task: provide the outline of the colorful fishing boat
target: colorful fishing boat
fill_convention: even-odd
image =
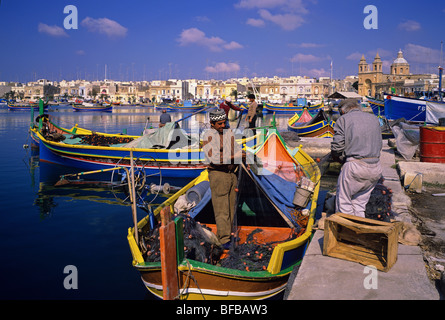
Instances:
[[[236,248],[224,251],[217,262],[210,259],[198,259],[198,249],[194,251],[188,241],[190,237],[182,228],[192,218],[202,228],[206,229],[205,234],[212,240],[216,228],[211,200],[211,191],[206,185],[208,178],[207,170],[137,223],[137,229],[129,228],[127,237],[132,255],[134,268],[140,273],[143,282],[148,290],[157,297],[167,299],[210,299],[223,300],[248,299],[252,300],[273,298],[284,292],[290,275],[295,267],[301,263],[311,237],[319,189],[320,172],[318,166],[300,147],[291,151],[285,145],[280,135],[275,131],[268,134],[266,140],[259,147],[247,150],[261,160],[261,165],[240,166],[234,231],[237,241]],[[175,235],[170,238],[173,244],[160,253],[165,259],[174,259],[168,264],[155,258],[159,254],[150,243],[150,235],[155,234],[157,220],[168,215],[168,207],[173,214],[177,204],[195,189],[205,190],[198,204],[189,211],[185,218],[181,215],[173,217]],[[310,181],[314,187],[313,192],[308,194],[300,207],[293,204],[298,185],[304,180]],[[267,253],[247,252],[244,256],[238,253],[247,246],[253,246]],[[241,261],[236,262],[237,251]],[[197,247],[208,245],[204,242]],[[170,233],[172,224],[168,223]],[[159,229],[167,226],[163,224]]]
[[[295,132],[302,137],[319,137],[317,138],[333,137],[334,133],[334,128],[335,122],[329,119],[327,115],[323,110],[319,110],[316,115],[311,115],[307,109],[304,109],[304,112],[296,113],[288,122],[288,130]]]
[[[301,112],[305,109],[312,113],[315,113],[324,108],[324,104],[323,103],[310,106],[298,106],[300,105],[295,106],[291,104],[287,105],[277,105],[268,103],[264,103],[263,107],[263,111],[265,112],[274,113],[292,113]]]
[[[424,122],[426,119],[426,105],[428,100],[396,96],[397,95],[385,94],[385,99],[384,116],[389,120],[396,120],[401,118],[405,118],[408,122]]]
[[[384,115],[385,100],[375,99],[376,98],[367,97],[367,101],[369,106],[372,110],[375,115],[378,116]]]
[[[72,106],[75,112],[76,111],[99,111],[108,112],[112,111],[113,106],[110,104],[102,104],[84,103],[80,104],[82,105],[77,105],[73,104]]]
[[[99,170],[119,166],[130,167],[130,153],[133,153],[134,159],[138,159],[140,169],[144,170],[148,174],[160,174],[165,177],[195,178],[205,169],[203,152],[200,143],[198,134],[190,136],[180,129],[175,129],[175,123],[172,122],[150,134],[139,136],[135,136],[92,133],[82,134],[77,128],[75,133],[56,130],[51,126],[43,126],[43,130],[39,130],[39,126],[30,128],[31,136],[39,145],[40,161],[48,162],[86,170]],[[254,146],[257,136],[236,140],[240,143]]]
[[[27,110],[32,110],[30,109],[38,110],[39,108],[39,104],[37,103],[8,103],[8,109],[12,111],[16,110],[20,111]],[[46,109],[48,108],[48,104],[44,104],[42,108]]]
[[[200,110],[207,110],[209,106],[210,105],[204,104],[197,104],[186,103],[182,104],[168,104],[168,108],[170,111],[179,112],[196,112]]]

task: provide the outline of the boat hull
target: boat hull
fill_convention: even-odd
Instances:
[[[308,107],[309,106],[294,106],[274,105],[266,103],[265,103],[263,107],[263,112],[283,114],[301,112],[305,110],[303,109],[306,109],[310,112],[315,113],[324,108],[324,104],[320,104]]]
[[[202,156],[202,151],[198,150],[190,152],[185,152],[177,158],[174,151],[169,152],[161,150],[151,149],[142,149],[118,148],[83,146],[72,146],[61,143],[47,141],[40,134],[36,133],[37,140],[39,141],[40,155],[40,161],[67,166],[89,171],[107,169],[118,166],[131,167],[129,161],[130,151],[133,151],[133,158],[138,159],[142,163],[141,168],[143,167],[147,175],[161,174],[164,177],[193,178],[197,177],[206,167],[203,163],[203,158],[199,160]]]
[[[98,112],[103,111],[108,112],[112,111],[113,106],[104,106],[106,107],[100,106],[95,107],[83,106],[75,106],[73,105],[74,112],[75,111],[81,112],[94,111]]]
[[[424,122],[426,119],[426,105],[427,101],[425,100],[410,98],[395,96],[391,95],[387,95],[387,97],[385,100],[384,113],[385,117],[389,120],[396,120],[401,118],[405,118],[408,122]]]

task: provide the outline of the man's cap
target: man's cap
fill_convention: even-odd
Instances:
[[[215,122],[223,120],[226,120],[226,115],[225,111],[221,109],[217,109],[217,110],[212,111],[209,113],[209,117],[210,121]]]
[[[227,97],[226,96],[225,101],[230,102],[232,101],[231,97]]]
[[[254,94],[250,94],[246,97],[249,99],[255,99],[255,95]]]

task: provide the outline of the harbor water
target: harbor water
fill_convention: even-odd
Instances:
[[[132,258],[127,241],[127,231],[133,224],[131,206],[122,202],[121,197],[108,184],[54,186],[61,174],[80,172],[75,169],[39,162],[38,151],[32,149],[28,130],[31,120],[30,111],[9,111],[6,105],[0,108],[0,146],[2,153],[0,160],[0,192],[2,199],[0,214],[1,253],[0,278],[1,287],[0,298],[9,300],[24,299],[132,299],[139,300],[152,298],[144,286],[137,271],[132,268]],[[47,112],[55,123],[68,129],[76,124],[95,131],[113,133],[125,132],[136,135],[141,134],[145,127],[157,127],[160,111],[147,106],[116,106],[112,112],[74,112],[72,106],[50,106]],[[188,132],[192,125],[208,126],[208,115],[204,112],[181,122],[181,127]],[[286,130],[289,115],[283,114],[276,117],[278,130]],[[181,119],[188,114],[171,112],[173,120]],[[264,124],[270,123],[272,115],[266,115],[260,121]],[[183,186],[185,181],[169,181],[171,185]],[[138,220],[147,214],[142,210],[138,209]],[[246,123],[242,121],[239,128],[245,127]],[[237,122],[231,122],[233,128]],[[158,198],[159,203],[165,199]],[[102,179],[106,181],[109,176]]]

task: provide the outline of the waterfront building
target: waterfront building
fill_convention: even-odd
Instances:
[[[358,93],[363,96],[382,98],[385,93],[393,93],[399,95],[410,96],[414,97],[416,92],[428,91],[433,90],[438,76],[430,74],[410,74],[410,65],[403,55],[401,50],[397,53],[397,57],[390,66],[390,74],[383,74],[383,64],[378,52],[371,66],[369,66],[363,54],[358,66],[359,70],[358,75]]]

